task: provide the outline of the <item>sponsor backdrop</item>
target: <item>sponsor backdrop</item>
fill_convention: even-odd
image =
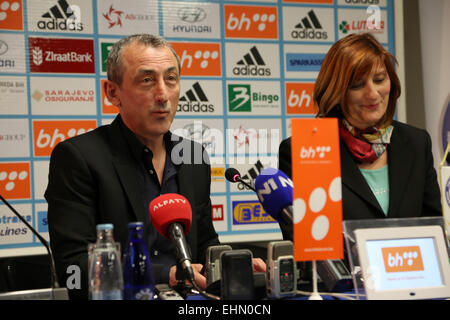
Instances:
[[[251,184],[264,167],[276,167],[279,142],[290,135],[290,122],[292,118],[312,117],[315,112],[312,96],[315,80],[326,52],[335,41],[351,33],[371,31],[395,55],[394,5],[392,0],[303,0],[194,1],[44,0],[37,1],[15,0],[0,0],[0,193],[48,240],[47,205],[43,195],[46,188],[50,153],[58,142],[111,122],[119,110],[106,100],[101,88],[106,75],[105,60],[113,43],[125,35],[147,32],[162,35],[170,41],[180,58],[182,66],[181,92],[177,115],[173,125],[173,132],[200,142],[206,147],[212,161],[212,217],[222,242],[271,240],[282,239],[278,224],[264,211],[255,194],[241,184],[231,184],[225,181],[224,172],[229,167],[236,167]],[[0,208],[0,256],[30,254],[44,252],[34,235],[2,204]]]

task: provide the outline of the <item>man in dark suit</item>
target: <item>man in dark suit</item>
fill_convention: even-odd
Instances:
[[[180,64],[178,58],[166,40],[156,36],[146,35],[134,35],[118,41],[110,52],[107,63],[108,77],[104,87],[105,93],[112,104],[119,106],[119,114],[111,124],[103,126],[85,134],[66,140],[55,147],[50,160],[49,182],[45,195],[48,205],[50,243],[54,254],[59,281],[64,287],[68,276],[66,267],[77,264],[81,270],[81,288],[69,290],[71,298],[88,298],[87,245],[96,241],[96,224],[112,223],[114,227],[114,237],[124,250],[127,240],[127,223],[134,221],[144,222],[156,283],[176,284],[176,262],[171,243],[159,234],[150,221],[148,209],[150,201],[164,193],[179,193],[187,198],[192,208],[192,226],[187,238],[191,251],[196,282],[203,290],[206,285],[206,281],[200,270],[205,260],[205,253],[208,246],[220,244],[213,226],[211,215],[210,187],[211,179],[208,157],[201,145],[173,135],[169,130],[177,109],[180,90]]]

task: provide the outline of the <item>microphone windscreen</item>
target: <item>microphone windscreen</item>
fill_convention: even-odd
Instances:
[[[277,169],[271,168],[265,168],[255,180],[255,188],[259,199],[265,211],[275,219],[279,221],[279,215],[283,209],[293,204],[293,184],[289,177],[283,172]]]
[[[225,176],[227,180],[233,183],[237,182],[237,178],[238,179],[241,177],[239,171],[237,169],[233,168],[228,168],[225,173]]]
[[[150,202],[149,208],[150,218],[152,223],[160,234],[167,238],[167,227],[174,223],[179,223],[183,225],[185,235],[187,235],[190,229],[192,221],[192,210],[189,201],[182,195],[173,193],[169,193],[159,196]]]

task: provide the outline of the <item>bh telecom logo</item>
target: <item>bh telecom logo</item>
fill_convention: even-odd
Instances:
[[[228,5],[224,5],[225,19],[225,36],[228,38],[249,38],[272,39],[278,39],[278,31],[277,8],[268,6],[266,7],[250,6]]]
[[[386,272],[389,273],[398,272],[402,272],[423,271],[424,269],[421,251],[419,246],[409,246],[405,247],[392,247],[382,248],[382,254]]]
[[[287,100],[287,114],[316,114],[318,110],[317,105],[313,102],[314,83],[285,83],[285,89]]]
[[[269,214],[265,212],[260,202],[256,201],[233,201],[232,203],[233,221],[233,225],[259,224],[273,223],[277,222]]]
[[[0,193],[7,199],[29,199],[31,195],[30,186],[30,163],[0,163]]]
[[[4,1],[1,1],[0,8],[0,29],[7,30],[23,30],[22,6],[22,0],[8,0]]]
[[[50,156],[53,149],[58,143],[72,137],[95,129],[97,125],[96,120],[73,120],[69,121],[33,121],[33,130],[34,152],[35,156]]]
[[[184,76],[221,76],[221,60],[220,55],[221,49],[219,43],[212,43],[172,42],[171,45],[180,58],[181,67]]]
[[[326,206],[329,198],[332,202],[338,202],[342,200],[341,181],[341,177],[335,177],[328,186],[328,188],[320,187],[315,188],[310,194],[307,202],[301,198],[294,199],[294,224],[300,223],[304,218],[308,208],[312,213],[316,215],[313,220],[311,230],[311,234],[314,240],[318,241],[322,240],[327,236],[330,229],[330,223],[329,219],[326,215]],[[309,147],[311,148],[302,148],[302,158],[306,158],[323,157],[327,151],[328,153],[327,147],[320,147],[320,149]]]

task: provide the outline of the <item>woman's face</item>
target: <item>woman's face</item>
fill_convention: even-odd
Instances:
[[[359,129],[364,129],[377,125],[387,111],[391,81],[383,63],[376,66],[370,72],[362,78],[354,80],[348,88],[346,100],[347,105],[344,112],[344,116],[351,125]]]

